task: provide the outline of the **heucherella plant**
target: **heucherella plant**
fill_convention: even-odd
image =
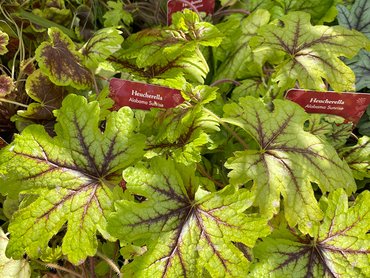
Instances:
[[[283,97],[290,88],[302,89],[369,92],[367,72],[370,64],[367,54],[370,49],[368,34],[370,11],[368,1],[317,0],[304,2],[288,0],[218,1],[213,15],[187,9],[173,14],[171,24],[166,24],[166,1],[48,1],[0,3],[0,277],[155,277],[370,277],[369,195],[370,167],[369,109],[356,128],[342,117],[324,114],[309,114],[299,105]],[[181,104],[171,108],[135,109],[129,106],[118,107],[110,97],[110,81],[113,77],[143,84],[169,87],[177,91]]]

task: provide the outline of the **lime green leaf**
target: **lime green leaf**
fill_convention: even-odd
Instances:
[[[10,94],[14,87],[13,80],[10,76],[3,74],[4,75],[0,75],[0,97],[3,97],[9,94]]]
[[[136,61],[124,59],[119,53],[120,51],[114,56],[118,57],[109,57],[108,61],[112,63],[117,71],[127,72],[133,75],[138,80],[142,80],[154,84],[158,84],[162,79],[171,80],[175,80],[176,88],[180,88],[186,83],[181,81],[185,78],[196,83],[203,83],[206,76],[209,70],[208,65],[206,64],[203,56],[196,52],[185,56],[176,58],[169,62],[163,65],[159,64],[155,64],[147,67],[143,67],[137,66]],[[153,54],[161,56],[163,54]]]
[[[179,12],[172,15],[172,24],[170,28],[174,28],[174,32],[180,32],[177,34],[186,40],[191,41],[204,46],[210,46],[217,47],[221,43],[223,36],[221,32],[214,26],[208,22],[201,22],[198,15],[189,9],[185,9],[181,12]],[[180,33],[185,32],[182,34]]]
[[[82,59],[81,54],[77,51],[73,41],[56,27],[52,27],[47,30],[51,42],[45,41],[36,49],[36,59],[42,71],[47,74],[51,81],[57,85],[62,86],[67,86],[69,85],[77,89],[86,89],[91,87],[92,83],[92,75],[86,67],[82,65]]]
[[[218,123],[203,110],[204,104],[213,101],[216,97],[216,88],[201,85],[191,89],[188,97],[198,102],[192,106],[179,106],[177,108],[159,111],[152,111],[151,114],[146,115],[145,122],[142,128],[150,131],[155,130],[154,134],[146,133],[149,137],[146,157],[151,157],[159,155],[171,156],[178,162],[188,165],[196,162],[200,162],[202,151],[210,141],[209,133],[219,131]]]
[[[294,87],[294,83],[298,80],[300,87],[310,89],[325,90],[326,86],[323,80],[324,78],[335,91],[354,91],[355,76],[351,69],[339,58],[341,57],[352,58],[360,49],[367,46],[368,42],[367,38],[359,32],[339,26],[330,27],[328,26],[312,26],[310,22],[310,18],[309,14],[302,12],[293,12],[281,18],[282,19],[274,24],[270,24],[260,28],[259,33],[261,37],[256,37],[252,44],[254,46],[260,46],[255,49],[256,52],[276,50],[286,55],[285,62],[278,64],[274,78],[281,88],[287,88]]]
[[[353,172],[354,177],[357,179],[370,178],[370,137],[364,136],[359,139],[357,144],[354,146],[343,148],[340,151],[340,156],[344,158]]]
[[[278,13],[283,14],[287,14],[293,11],[302,11],[311,14],[313,24],[321,24],[324,22],[332,22],[336,18],[337,14],[336,5],[342,2],[342,0],[313,0],[309,1],[293,0],[276,0],[280,5],[280,7],[276,9]]]
[[[271,217],[279,211],[281,194],[284,200],[285,216],[289,225],[294,226],[298,223],[302,231],[307,231],[312,225],[313,221],[319,221],[322,217],[322,213],[315,198],[311,183],[316,183],[323,192],[332,191],[338,188],[345,188],[348,193],[353,192],[356,188],[349,166],[341,160],[333,147],[303,129],[303,125],[308,116],[301,107],[292,102],[284,100],[274,100],[274,112],[269,112],[262,102],[252,97],[239,98],[239,103],[225,104],[225,121],[240,127],[253,137],[258,144],[260,148],[236,152],[234,157],[230,158],[225,166],[233,170],[229,173],[230,183],[241,185],[253,179],[254,183],[251,190],[255,195],[255,205],[259,206],[262,214]]]
[[[240,85],[233,89],[232,93],[231,98],[234,101],[238,101],[239,97],[252,96],[258,98],[258,97],[267,95],[266,94],[267,90],[263,83],[264,82],[260,79],[256,78],[257,79],[246,79],[242,81]]]
[[[338,13],[338,21],[340,25],[345,27],[349,29],[354,29],[363,33],[370,39],[370,15],[369,11],[370,7],[370,2],[366,0],[356,0],[350,11],[348,10],[346,6],[342,5],[337,5]]]
[[[276,4],[276,0],[252,0],[248,1],[237,1],[242,3],[239,3],[243,5],[241,6],[248,11],[252,11],[251,12],[255,11],[259,9],[264,9],[269,10],[273,8]]]
[[[212,277],[242,277],[246,272],[249,262],[243,254],[233,243],[238,242],[250,247],[254,245],[257,238],[270,233],[265,220],[243,213],[252,204],[251,195],[245,191],[236,189],[230,185],[221,191],[213,193],[207,192],[199,188],[209,181],[195,176],[195,168],[160,159],[154,159],[147,168],[143,165],[126,169],[123,175],[127,183],[127,189],[134,194],[142,196],[146,199],[141,203],[124,200],[116,202],[116,212],[111,215],[108,226],[110,233],[125,242],[139,242],[148,246],[148,251],[123,268],[123,274],[132,277],[201,277],[204,267]]]
[[[0,29],[0,55],[2,55],[6,53],[8,52],[6,51],[8,51],[6,47],[8,43],[9,39],[9,37],[7,33],[3,32]]]
[[[357,197],[355,203],[349,207],[346,193],[342,190],[337,190],[329,195],[326,206],[325,215],[323,222],[315,222],[314,227],[317,231],[312,239],[293,230],[277,231],[257,245],[253,250],[256,258],[251,277],[292,277],[292,273],[295,278],[306,277],[370,277],[370,235],[368,232],[370,229],[370,195],[369,191],[365,191]]]
[[[49,80],[48,76],[43,73],[38,69],[29,76],[26,81],[26,91],[29,96],[36,102],[29,104],[27,110],[18,110],[17,115],[28,118],[41,120],[42,119],[54,119],[53,110],[60,108],[62,101],[67,94],[65,87],[61,87],[56,85]]]
[[[96,32],[93,37],[89,39],[89,40],[84,46],[81,50],[84,58],[84,64],[90,69],[96,69],[99,65],[99,63],[103,62],[111,55],[120,49],[124,38],[120,34],[121,32],[114,28],[104,28]]]
[[[7,237],[1,228],[0,229],[0,276],[2,277],[13,278],[24,278],[31,277],[31,269],[29,264],[27,260],[23,259],[19,260],[14,260],[6,257],[5,252],[8,243],[8,239]]]
[[[11,145],[1,150],[1,154],[7,162],[0,166],[0,170],[5,167],[3,178],[0,185],[1,193],[16,197],[19,193],[35,195],[34,201],[14,214],[9,226],[11,238],[7,248],[7,255],[20,259],[25,253],[32,258],[37,258],[45,254],[49,242],[53,236],[62,230],[64,235],[62,245],[63,254],[67,256],[69,261],[75,264],[81,263],[87,256],[94,256],[98,242],[96,236],[98,231],[106,238],[110,238],[106,231],[106,219],[112,208],[112,194],[111,189],[114,185],[118,185],[121,179],[121,171],[143,155],[144,136],[134,133],[136,122],[133,118],[133,112],[127,107],[109,115],[107,119],[104,133],[99,126],[99,106],[97,102],[87,103],[84,97],[73,95],[69,95],[64,99],[62,109],[55,111],[57,122],[55,126],[56,136],[51,138],[45,131],[42,126],[33,125],[26,128],[14,141]]]
[[[256,35],[258,28],[268,23],[270,19],[270,14],[265,10],[258,10],[249,16],[244,18],[236,17],[231,17],[228,22],[224,23],[220,26],[220,30],[227,35],[219,47],[215,50],[217,55],[221,55],[217,52],[222,52],[222,56],[227,56],[217,68],[212,80],[214,81],[227,78],[234,80],[248,77],[259,76],[261,69],[257,69],[253,62],[253,57],[251,48],[248,45],[250,38]],[[222,86],[226,88],[231,86]]]
[[[110,1],[107,2],[109,10],[105,13],[103,17],[104,19],[104,26],[107,27],[112,27],[122,25],[119,23],[123,22],[125,24],[124,25],[128,26],[133,22],[133,18],[131,14],[128,12],[124,10],[123,2],[119,1],[116,2]]]

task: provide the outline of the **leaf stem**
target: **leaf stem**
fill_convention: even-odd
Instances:
[[[202,165],[198,164],[197,165],[197,169],[200,173],[203,176],[207,178],[211,181],[218,186],[222,188],[226,187],[225,186],[222,182],[218,181],[211,176]]]
[[[221,118],[211,111],[206,108],[203,107],[203,108],[208,114],[216,119],[231,135],[246,149],[250,148],[249,147],[245,141],[231,128],[229,127],[227,123],[222,120]]]
[[[60,266],[56,264],[50,263],[45,263],[41,261],[37,260],[34,261],[36,262],[47,267],[47,268],[51,268],[62,271],[69,273],[75,276],[81,278],[85,278],[82,275],[74,271],[64,267]]]
[[[115,271],[119,278],[123,278],[122,277],[120,270],[116,264],[110,259],[106,256],[100,252],[99,251],[95,254],[102,259]]]
[[[23,107],[28,108],[28,105],[27,105],[14,101],[3,98],[0,98],[0,103],[3,102],[12,104]]]

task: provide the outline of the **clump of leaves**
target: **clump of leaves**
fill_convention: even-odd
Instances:
[[[221,41],[222,35],[215,26],[209,23],[200,21],[196,14],[186,9],[183,13],[177,13],[173,15],[173,21],[172,25],[166,28],[150,28],[136,33],[127,38],[124,43],[121,50],[108,59],[113,63],[117,70],[128,72],[136,79],[151,82],[156,82],[156,79],[178,79],[185,78],[195,83],[202,83],[209,70],[208,65],[201,50],[201,46],[217,46]]]
[[[370,228],[369,209],[370,193],[366,191],[359,195],[354,203],[349,204],[347,195],[342,189],[329,194],[328,198],[323,196],[319,202],[325,214],[322,222],[314,222],[311,228],[312,238],[305,235],[294,229],[287,230],[284,223],[274,231],[271,235],[260,242],[255,249],[256,262],[253,267],[250,277],[261,277],[270,276],[274,277],[289,276],[294,272],[294,277],[324,277],[328,276],[335,277],[366,277],[370,275],[369,262],[368,255],[370,251],[370,235],[367,233]]]
[[[0,51],[14,53],[14,41],[21,47],[20,61],[3,56],[0,91],[0,115],[6,110],[17,124],[19,134],[9,136],[10,145],[0,140],[0,186],[3,228],[10,237],[4,238],[0,265],[23,271],[24,276],[45,275],[48,267],[75,275],[112,277],[114,273],[137,277],[239,277],[290,276],[292,272],[300,276],[369,276],[368,192],[370,141],[340,119],[321,115],[309,115],[299,106],[282,98],[286,89],[297,87],[316,89],[354,90],[356,84],[366,84],[366,79],[358,79],[357,60],[346,61],[358,53],[365,53],[370,41],[353,26],[335,26],[335,6],[339,1],[305,1],[221,1],[221,10],[217,12],[218,26],[201,20],[197,13],[187,10],[174,14],[171,25],[137,30],[139,13],[150,7],[161,7],[162,1],[117,1],[86,3],[59,0],[24,3],[23,7],[5,5],[6,17],[0,24]],[[108,81],[111,76],[170,86],[181,90],[185,101],[177,107],[165,110],[139,111],[124,107],[117,111],[111,111],[112,102],[109,98]],[[364,1],[356,0],[351,9],[339,6],[352,25],[359,13]],[[47,19],[49,12],[59,16],[58,23],[52,24]],[[1,23],[13,18],[9,26],[17,26],[18,34]],[[160,18],[152,17],[147,23],[159,22]],[[30,15],[30,7],[41,8]],[[72,14],[76,15],[73,22],[66,23]],[[222,17],[235,11],[239,14]],[[29,40],[39,31],[37,39]]]

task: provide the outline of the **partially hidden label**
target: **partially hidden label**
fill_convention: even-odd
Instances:
[[[114,78],[110,80],[109,89],[110,87],[110,97],[115,101],[115,105],[114,109],[118,109],[124,106],[128,106],[134,109],[148,110],[151,108],[171,108],[181,104],[184,100],[179,90],[171,88],[155,85],[132,81]]]
[[[171,24],[171,18],[173,13],[180,11],[186,8],[200,12],[204,12],[208,14],[213,14],[215,6],[215,0],[189,0],[185,1],[177,0],[169,0],[167,3],[167,16],[168,24]]]
[[[298,104],[305,109],[306,112],[311,113],[331,114],[343,117],[348,122],[352,122],[355,126],[360,119],[370,103],[370,94],[360,93],[354,93],[322,92],[297,89],[291,89],[286,94],[286,98]]]

